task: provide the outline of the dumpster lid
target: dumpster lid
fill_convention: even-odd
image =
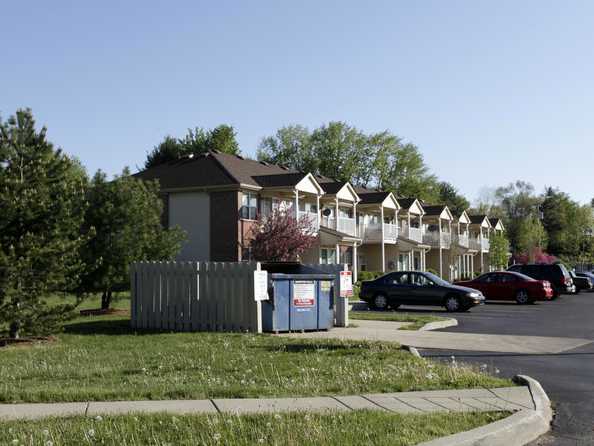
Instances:
[[[322,280],[335,280],[335,275],[321,271],[311,267],[306,266],[298,262],[268,262],[266,263],[261,263],[261,269],[267,271],[271,278],[281,279]]]

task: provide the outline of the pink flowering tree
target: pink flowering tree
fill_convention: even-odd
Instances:
[[[253,260],[274,262],[287,261],[298,261],[301,255],[307,250],[313,246],[316,240],[315,231],[310,221],[304,218],[298,219],[284,212],[273,212],[269,217],[260,217],[257,224],[252,229],[250,235],[251,240],[250,245]]]
[[[539,247],[535,247],[528,253],[519,253],[514,256],[514,263],[523,264],[533,263],[540,264],[553,264],[558,262],[560,260],[558,258],[545,252]]]

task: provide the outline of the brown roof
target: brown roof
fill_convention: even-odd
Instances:
[[[487,216],[485,214],[482,214],[478,215],[470,215],[469,218],[472,224],[482,224],[482,223]]]
[[[374,191],[370,192],[359,192],[358,194],[361,199],[360,204],[377,204],[381,203],[389,196],[390,192],[382,191]]]
[[[443,212],[446,207],[445,205],[427,205],[423,204],[423,209],[425,212],[427,216],[439,216]]]
[[[331,180],[329,181],[325,181],[326,179],[325,177],[321,177],[319,180],[317,176],[316,177],[320,183],[321,186],[325,193],[333,195],[337,193],[345,186],[346,182],[339,182]]]
[[[238,185],[242,184],[260,187],[292,186],[298,183],[306,174],[295,170],[272,164],[244,158],[240,156],[216,152],[212,151],[199,156],[190,157],[164,163],[144,170],[135,174],[136,177],[147,180],[159,179],[161,186],[166,189],[171,188],[198,187],[226,185]]]
[[[408,209],[413,205],[416,200],[415,198],[397,198],[397,201],[402,209]]]

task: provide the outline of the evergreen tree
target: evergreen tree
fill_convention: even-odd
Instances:
[[[72,289],[77,286],[80,272],[83,266],[79,257],[79,248],[84,241],[80,231],[85,209],[84,192],[86,174],[79,164],[54,147],[46,138],[46,128],[36,131],[34,119],[30,110],[20,110],[5,122],[0,121],[0,225],[0,328],[4,325],[8,327],[10,337],[17,338],[23,335],[39,335],[51,333],[58,329],[60,323],[72,313],[73,305],[49,305],[46,299],[51,292]]]
[[[159,187],[156,181],[142,181],[130,176],[129,171],[124,169],[123,174],[111,182],[107,181],[104,173],[97,171],[88,190],[88,200],[89,206],[86,212],[84,224],[85,231],[94,230],[94,235],[82,249],[82,256],[89,267],[83,276],[80,291],[85,293],[102,292],[102,309],[108,309],[111,303],[113,292],[129,289],[129,266],[134,261],[147,261],[170,260],[178,253],[183,236],[182,230],[176,229],[164,229],[161,224],[163,205],[159,195]]]
[[[441,182],[438,184],[439,192],[439,197],[438,201],[440,204],[444,204],[448,206],[452,213],[456,216],[460,216],[462,212],[469,208],[469,202],[463,195],[459,194],[455,187],[451,184],[447,182]]]

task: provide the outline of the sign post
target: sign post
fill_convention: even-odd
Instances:
[[[338,293],[335,294],[336,298],[336,312],[335,316],[336,320],[336,326],[343,327],[348,327],[349,323],[348,319],[349,303],[348,298],[353,295],[352,272],[348,270],[348,265],[343,265],[343,271],[338,271],[338,284],[339,288]]]

